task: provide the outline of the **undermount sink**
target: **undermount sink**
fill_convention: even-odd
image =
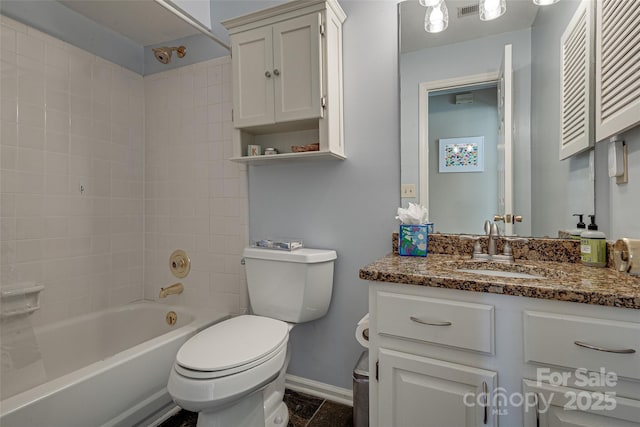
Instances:
[[[513,278],[522,278],[543,279],[546,277],[540,275],[518,272],[497,270],[471,269],[459,268],[458,271],[462,272],[482,275],[502,277]]]
[[[547,279],[552,278],[561,279],[566,273],[556,269],[552,268],[543,267],[539,265],[534,266],[520,263],[503,263],[488,261],[465,261],[463,262],[457,261],[454,268],[458,272],[479,275],[505,278],[528,279]]]

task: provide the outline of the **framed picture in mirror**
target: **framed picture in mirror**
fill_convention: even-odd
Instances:
[[[484,137],[478,136],[476,137],[448,138],[443,138],[439,140],[439,173],[465,172],[484,172]]]

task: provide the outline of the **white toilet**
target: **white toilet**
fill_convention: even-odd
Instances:
[[[180,407],[198,413],[197,427],[287,427],[288,411],[283,401],[286,371],[289,360],[288,344],[289,332],[295,323],[307,322],[324,316],[328,309],[332,292],[335,251],[303,248],[291,252],[245,247],[244,255],[249,297],[254,315],[246,315],[235,317],[207,328],[188,340],[179,350],[168,383],[168,392]]]

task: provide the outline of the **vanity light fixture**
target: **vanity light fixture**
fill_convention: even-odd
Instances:
[[[444,0],[441,0],[433,6],[428,6],[425,15],[424,28],[426,32],[433,33],[443,32],[448,26],[448,10]],[[432,1],[428,0],[420,0],[426,3]]]
[[[506,11],[506,0],[479,0],[479,15],[481,20],[486,21],[492,20],[497,18],[503,15]]]
[[[558,2],[560,0],[533,0],[533,3],[539,6],[544,6],[554,4]]]

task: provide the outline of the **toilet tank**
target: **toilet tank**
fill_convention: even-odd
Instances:
[[[292,323],[301,323],[317,319],[325,315],[328,310],[332,293],[334,262],[337,257],[336,251],[305,248],[290,251],[285,251],[248,247],[243,251],[249,297],[254,314],[273,318]]]

